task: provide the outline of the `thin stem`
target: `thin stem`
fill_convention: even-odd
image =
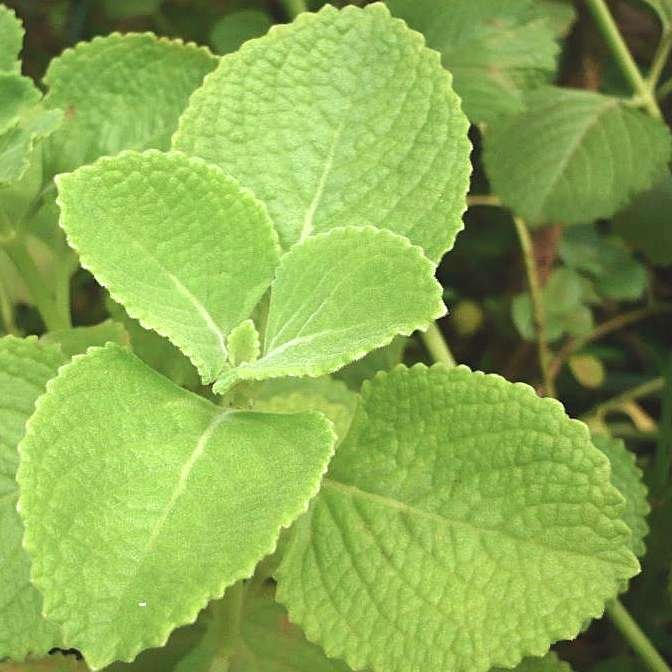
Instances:
[[[0,315],[2,319],[3,325],[6,333],[18,336],[20,335],[14,319],[13,305],[4,286],[0,283]]]
[[[543,297],[533,250],[532,240],[526,224],[520,217],[513,217],[520,244],[525,266],[532,307],[532,314],[537,343],[539,364],[542,376],[545,395],[556,396],[554,381],[550,374],[550,355],[547,338],[545,308],[543,301]]]
[[[642,76],[604,0],[586,0],[588,7],[592,14],[596,23],[609,47],[622,72],[632,87],[635,93],[641,100],[643,106],[652,117],[662,119],[662,114],[649,85]]]
[[[496,195],[490,194],[474,194],[467,196],[467,201],[468,207],[480,206],[499,207],[503,207],[501,200]]]
[[[421,333],[422,340],[434,361],[445,364],[448,368],[456,365],[456,361],[449,348],[441,331],[436,323],[432,323],[425,333]]]
[[[667,80],[657,89],[656,93],[656,97],[661,100],[668,96],[672,91],[672,77]]]
[[[67,329],[69,325],[60,315],[55,303],[48,291],[37,266],[28,252],[23,242],[16,239],[5,243],[4,248],[7,254],[18,270],[29,291],[34,303],[41,315],[48,330]]]
[[[653,59],[650,71],[646,80],[651,93],[655,92],[657,86],[672,49],[672,30],[667,29],[663,34]]]
[[[628,642],[632,648],[639,656],[652,672],[672,672],[671,668],[667,664],[655,648],[649,639],[619,600],[615,600],[607,605],[606,611],[612,622]]]
[[[305,0],[282,0],[282,3],[290,19],[293,19],[301,13],[308,11],[307,6]]]
[[[653,395],[661,391],[664,386],[664,378],[660,376],[630,389],[608,400],[597,405],[590,411],[582,416],[583,421],[593,417],[601,417],[610,411],[618,409],[626,403],[641,398]]]

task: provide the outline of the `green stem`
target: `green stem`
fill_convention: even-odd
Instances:
[[[64,329],[69,327],[69,323],[60,315],[55,302],[49,293],[38,269],[22,241],[15,239],[5,242],[4,248],[7,254],[14,264],[21,275],[39,312],[48,330]]]
[[[585,420],[595,417],[602,417],[607,413],[620,407],[625,403],[655,394],[661,391],[664,387],[665,382],[662,376],[653,379],[630,389],[608,400],[597,405],[590,411],[582,416],[581,420]]]
[[[547,337],[545,308],[535,260],[531,236],[525,223],[520,217],[513,217],[520,244],[525,266],[532,308],[532,316],[535,329],[537,344],[539,365],[542,376],[544,391],[549,396],[556,396],[554,381],[550,373],[550,355]]]
[[[497,207],[503,207],[501,200],[496,195],[490,194],[474,194],[467,196],[467,203],[468,207],[480,206]]]
[[[651,94],[655,92],[657,86],[672,49],[672,30],[667,29],[663,34],[653,59],[650,71],[646,80]]]
[[[437,362],[442,363],[448,367],[455,367],[456,361],[445,340],[441,331],[436,323],[432,323],[425,333],[420,334],[426,347],[433,359]]]
[[[14,318],[13,306],[7,293],[4,286],[0,283],[0,315],[2,318],[3,325],[6,333],[17,336],[21,335],[20,334],[16,326]]]
[[[657,99],[661,100],[665,98],[672,93],[672,78],[669,78],[657,89],[656,94]]]
[[[606,611],[612,622],[630,644],[632,648],[639,656],[652,672],[672,672],[672,670],[654,647],[648,638],[620,601],[615,600],[607,605]]]
[[[308,11],[307,6],[305,0],[282,0],[285,10],[290,19],[293,19],[301,13]]]
[[[592,14],[596,23],[609,47],[623,74],[628,81],[644,107],[651,116],[658,119],[662,118],[662,114],[649,85],[642,76],[604,0],[586,0],[588,7]]]

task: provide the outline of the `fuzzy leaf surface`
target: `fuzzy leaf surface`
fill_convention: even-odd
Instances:
[[[288,607],[291,621],[301,626],[310,640],[321,644],[328,656],[343,657],[354,670],[369,666],[380,672],[400,672],[447,669],[457,672],[484,672],[494,666],[513,667],[525,656],[544,656],[553,640],[575,637],[587,618],[601,616],[606,601],[615,596],[622,581],[640,571],[629,545],[630,531],[620,517],[625,502],[611,483],[608,459],[592,445],[586,425],[569,419],[557,401],[538,398],[530,387],[458,368],[419,367],[398,368],[367,383],[349,433],[336,454],[318,497],[295,527],[278,572],[278,599]]]
[[[271,282],[278,257],[276,234],[264,206],[219,169],[180,153],[150,150],[144,153],[125,152],[115,157],[104,157],[94,164],[57,178],[62,225],[71,246],[79,252],[81,262],[128,312],[146,326],[167,337],[191,359],[206,384],[213,381],[228,362],[227,334],[249,315]]]
[[[44,614],[61,625],[66,645],[81,650],[92,669],[99,669],[116,660],[131,661],[141,649],[162,645],[175,627],[191,622],[210,599],[221,597],[226,587],[251,574],[257,562],[274,549],[280,530],[292,523],[315,494],[333,450],[334,435],[329,422],[318,413],[287,415],[226,411],[178,387],[120,347],[112,344],[78,357],[61,369],[38,405],[20,447],[21,462],[17,477],[21,490],[19,509],[25,525],[24,543],[32,559],[32,580],[44,597]]]
[[[495,192],[518,214],[534,224],[552,221],[570,224],[587,222],[612,215],[635,195],[651,186],[662,176],[670,154],[670,134],[665,125],[640,111],[622,104],[618,99],[593,92],[547,87],[528,96],[528,110],[488,128],[485,144],[485,164]]]
[[[409,335],[417,329],[426,329],[429,323],[445,313],[440,286],[434,277],[434,267],[418,247],[410,245],[408,240],[390,232],[372,227],[346,227],[308,238],[282,257],[271,290],[271,297],[262,355],[253,363],[241,365],[223,375],[215,386],[215,392],[224,391],[236,380],[258,380],[288,376],[319,376],[336,370],[376,348],[387,345],[396,334]]]
[[[129,336],[122,324],[111,320],[107,320],[96,325],[75,327],[68,329],[50,331],[40,338],[40,342],[48,344],[55,344],[59,345],[64,355],[70,358],[77,354],[85,353],[88,348],[94,346],[104,346],[107,342],[112,342],[122,346],[128,346],[130,342]]]
[[[453,0],[449,3],[432,0],[387,0],[393,14],[403,19],[413,28],[423,33],[429,46],[441,52],[443,65],[453,74],[455,89],[464,101],[465,112],[473,123],[490,122],[502,115],[520,112],[524,107],[524,92],[548,82],[555,70],[559,50],[551,24],[543,16],[539,0]]]
[[[526,658],[520,664],[516,666],[512,672],[572,672],[571,666],[567,663],[559,659],[553,651],[542,658]],[[491,672],[506,672],[500,668],[495,668]]]
[[[19,72],[21,65],[19,59],[19,55],[23,43],[24,31],[22,23],[17,17],[14,11],[3,4],[0,4],[0,71]]]
[[[244,44],[238,53],[227,56],[191,99],[173,141],[174,147],[219,165],[255,192],[268,206],[285,249],[314,233],[348,225],[374,225],[405,235],[436,262],[451,247],[461,226],[470,169],[466,119],[451,85],[451,77],[441,66],[438,55],[425,47],[421,37],[390,16],[384,5],[377,3],[362,9],[350,6],[340,11],[328,5],[316,14],[303,13],[290,25],[274,26],[267,36]]]
[[[26,422],[33,412],[36,399],[44,392],[47,381],[56,375],[58,367],[66,361],[58,347],[40,344],[35,338],[23,339],[7,336],[0,340],[0,540],[0,653],[0,660],[6,657],[20,661],[29,654],[44,655],[53,647],[59,644],[59,630],[41,616],[42,598],[29,581],[30,560],[22,545],[23,525],[16,509],[18,490],[15,478],[18,461],[17,447],[24,434]]]
[[[201,83],[205,75],[215,67],[218,61],[207,49],[177,40],[158,38],[150,33],[121,35],[114,33],[65,50],[60,56],[52,60],[43,80],[49,90],[45,100],[49,107],[62,109],[65,113],[65,125],[48,143],[48,162],[51,174],[70,171],[101,156],[115,154],[124,149],[169,149],[170,139],[190,95]]]

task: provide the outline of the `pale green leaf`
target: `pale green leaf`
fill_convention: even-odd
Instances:
[[[514,668],[512,672],[572,672],[571,666],[567,663],[560,660],[554,652],[551,652],[542,658],[527,658]],[[506,672],[501,668],[495,668],[491,672]]]
[[[382,4],[376,3],[363,9],[349,6],[340,11],[327,4],[318,14],[303,13],[290,25],[274,26],[267,36],[244,44],[239,52],[222,59],[218,68],[192,97],[173,141],[175,147],[220,165],[267,204],[285,249],[315,232],[350,225],[372,225],[398,232],[424,248],[428,257],[437,262],[451,246],[461,226],[470,169],[466,119],[451,87],[451,76],[440,65],[438,55],[424,47],[421,37],[393,18]]]
[[[593,444],[608,457],[611,465],[611,482],[621,493],[626,501],[626,507],[622,514],[622,518],[632,531],[630,544],[633,551],[637,556],[642,557],[646,551],[644,540],[650,530],[646,519],[651,509],[647,499],[648,491],[643,481],[643,475],[641,470],[637,465],[635,455],[629,451],[622,440],[613,438],[600,434],[593,434]]]
[[[22,546],[23,526],[16,509],[18,493],[15,477],[18,461],[17,447],[24,434],[25,423],[33,412],[35,401],[44,391],[47,381],[57,374],[58,367],[66,361],[57,347],[39,344],[35,338],[23,340],[10,336],[0,339],[0,598],[0,660],[6,657],[20,661],[29,654],[44,655],[60,642],[59,632],[56,626],[42,618],[42,599],[29,580],[30,560]]]
[[[65,125],[48,143],[48,163],[51,173],[70,171],[103,155],[114,154],[124,149],[168,149],[171,135],[191,93],[201,84],[203,77],[215,67],[217,60],[207,49],[177,40],[160,39],[149,33],[121,35],[114,33],[76,46],[51,61],[44,80],[49,90],[45,100],[48,106],[62,109],[65,113]]]
[[[219,19],[212,28],[210,35],[210,42],[215,52],[220,54],[224,54],[236,51],[245,41],[264,35],[271,27],[272,21],[266,12],[253,9],[244,9],[226,15]]]
[[[39,402],[20,447],[21,462],[17,476],[21,491],[19,509],[25,525],[24,544],[32,559],[31,579],[43,595],[45,615],[61,625],[65,644],[81,650],[91,668],[97,670],[115,660],[131,661],[141,649],[162,645],[175,627],[191,622],[210,599],[221,597],[226,587],[251,574],[257,562],[274,549],[281,528],[290,525],[315,494],[333,449],[334,435],[326,418],[316,413],[281,415],[224,410],[176,386],[119,346],[90,350],[61,369]]]
[[[280,601],[288,606],[290,618],[330,655],[343,657],[354,670],[366,666],[387,672],[415,670],[450,670],[454,672],[484,672],[495,665],[513,667],[525,656],[543,656],[554,640],[576,637],[586,619],[601,616],[606,601],[615,596],[622,582],[640,570],[629,548],[630,531],[620,517],[625,502],[611,483],[608,459],[592,445],[586,426],[567,417],[558,401],[538,398],[530,387],[470,371],[465,367],[399,368],[366,384],[350,432],[338,449],[318,497],[296,525],[278,573]]]
[[[353,390],[359,391],[363,382],[371,378],[379,371],[386,371],[391,369],[402,362],[405,350],[411,340],[406,337],[395,337],[390,344],[372,351],[363,358],[348,365],[334,374],[336,378],[344,381]]]
[[[564,37],[569,32],[572,25],[576,18],[576,12],[572,0],[535,0],[533,10],[538,17],[545,19],[557,37]]]
[[[543,17],[537,0],[452,0],[446,3],[433,0],[388,0],[387,4],[395,15],[407,21],[410,26],[425,35],[428,45],[441,53],[444,66],[453,74],[455,90],[463,99],[466,112],[472,122],[490,122],[502,115],[518,112],[524,108],[524,91],[549,82],[556,68],[556,59],[559,51],[551,25]]]
[[[548,87],[529,95],[527,111],[498,123],[488,129],[485,144],[485,165],[494,190],[509,207],[533,224],[558,221],[568,224],[587,222],[612,215],[636,194],[649,187],[660,178],[670,157],[670,133],[664,124],[625,104],[618,99],[593,92]]]
[[[319,376],[336,370],[376,348],[387,345],[396,334],[409,335],[417,329],[426,329],[431,322],[445,313],[440,286],[434,277],[434,265],[422,254],[422,250],[396,234],[371,227],[346,227],[308,238],[282,257],[271,290],[271,297],[262,355],[254,363],[242,365],[223,374],[213,389],[222,393],[238,380],[258,380],[287,376]]]
[[[130,345],[130,338],[123,325],[112,320],[107,320],[96,325],[75,327],[74,328],[50,331],[39,339],[43,343],[59,345],[63,354],[70,358],[77,354],[82,354],[91,346],[104,346],[108,341],[124,346]]]
[[[228,363],[227,334],[249,315],[271,282],[278,257],[277,238],[264,206],[218,168],[176,152],[162,153],[151,150],[144,153],[125,152],[57,178],[62,226],[72,247],[79,252],[81,262],[128,312],[130,316],[169,339],[187,355],[198,369],[204,383],[212,382]]]
[[[605,368],[601,360],[593,355],[589,354],[577,354],[570,357],[568,362],[570,370],[578,382],[585,387],[592,389],[598,388],[604,384],[606,373]]]
[[[259,335],[252,319],[247,319],[232,330],[227,337],[227,347],[229,351],[229,361],[234,366],[244,363],[251,363],[257,360],[260,353],[260,344]]]
[[[32,80],[14,73],[0,72],[0,134],[17,123],[20,115],[24,110],[37,104],[41,98],[41,94],[34,84]]]
[[[15,12],[3,4],[0,4],[0,71],[19,72],[21,65],[18,59],[22,47],[24,31],[22,23],[16,16]]]
[[[343,439],[347,434],[357,402],[357,395],[348,389],[342,381],[327,377],[319,378],[290,378],[270,380],[261,384],[254,398],[255,409],[278,413],[291,413],[309,410],[319,411],[332,421],[339,440]]]

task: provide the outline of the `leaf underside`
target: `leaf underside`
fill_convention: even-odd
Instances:
[[[624,500],[609,481],[609,462],[591,443],[586,426],[567,418],[558,402],[539,399],[530,387],[458,368],[416,367],[379,375],[366,385],[349,433],[336,454],[318,497],[297,524],[278,572],[278,599],[289,608],[290,618],[331,656],[342,657],[356,670],[367,666],[386,672],[450,669],[456,672],[484,672],[494,665],[513,666],[524,656],[542,656],[555,640],[575,637],[586,619],[602,615],[605,601],[615,596],[622,581],[638,573],[638,563],[629,548],[630,531],[620,518]]]

